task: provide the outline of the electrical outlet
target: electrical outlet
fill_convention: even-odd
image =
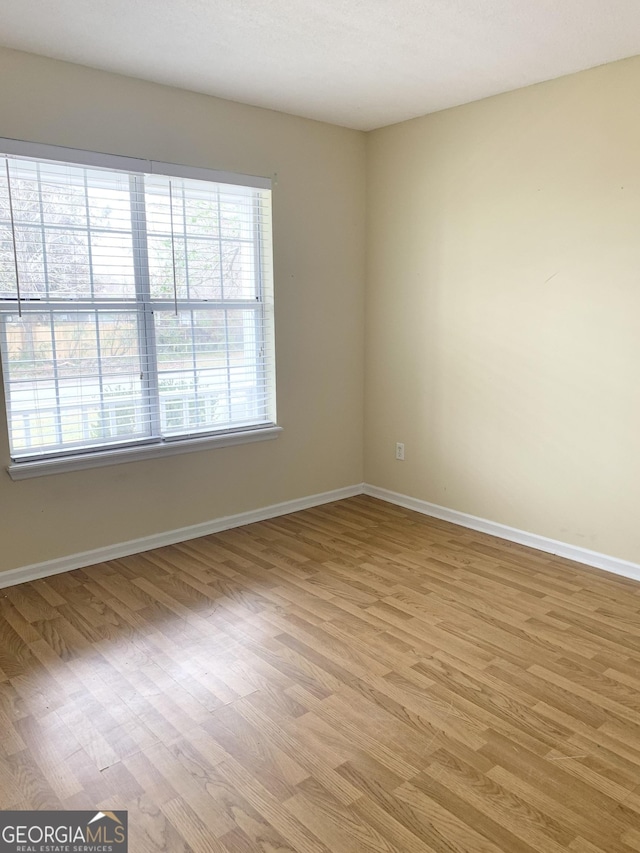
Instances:
[[[396,442],[396,447],[395,458],[400,461],[404,461],[405,457],[405,448],[404,443],[400,442]]]

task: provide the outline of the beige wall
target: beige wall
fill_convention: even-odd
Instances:
[[[640,59],[636,58],[376,131],[368,137],[368,185],[369,239],[366,331],[365,478],[370,483],[465,512],[629,560],[640,561],[640,112]],[[406,462],[394,460],[394,442],[406,443]]]
[[[273,204],[279,423],[285,428],[278,440],[22,481],[12,483],[5,471],[9,458],[4,417],[0,433],[0,570],[10,569],[361,482],[362,453],[365,134],[16,52],[0,49],[0,136],[260,175],[277,175]]]
[[[278,391],[280,440],[17,482],[0,472],[0,569],[14,568],[362,481],[363,339],[366,322],[365,479],[372,484],[615,556],[640,562],[640,527],[635,520],[640,497],[640,120],[635,107],[640,86],[640,59],[629,60],[377,131],[368,135],[12,51],[0,50],[0,136],[277,177],[274,202]],[[365,189],[368,197],[368,294],[364,307]],[[0,467],[9,462],[5,425],[0,428]],[[406,462],[394,461],[394,442],[405,441]]]

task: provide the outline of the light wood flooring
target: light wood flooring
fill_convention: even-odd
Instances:
[[[414,851],[627,853],[640,850],[640,584],[425,517],[366,497],[359,497],[0,591],[0,808],[129,809],[130,853],[195,853]]]

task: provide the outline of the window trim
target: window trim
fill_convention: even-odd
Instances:
[[[15,481],[49,475],[164,457],[223,447],[276,439],[283,430],[281,426],[268,425],[263,427],[259,427],[201,437],[157,442],[119,448],[100,449],[87,453],[77,453],[73,455],[11,463],[7,467],[8,475]]]
[[[263,189],[272,190],[272,181],[270,177],[241,174],[202,167],[189,166],[126,156],[87,151],[70,147],[58,146],[0,137],[0,149],[5,155],[57,161],[83,166],[104,168],[133,173],[162,175],[172,177],[207,181]]]
[[[280,435],[283,429],[274,422],[233,429],[223,432],[191,436],[143,439],[134,445],[101,447],[85,452],[71,452],[67,454],[24,459],[20,461],[11,460],[6,469],[13,481],[53,474],[107,466],[124,463],[273,439]],[[234,185],[258,189],[273,190],[271,177],[250,175],[126,156],[0,137],[0,150],[3,155],[63,162],[81,166],[111,169],[135,175],[151,174]],[[78,301],[73,301],[73,308],[78,311]]]

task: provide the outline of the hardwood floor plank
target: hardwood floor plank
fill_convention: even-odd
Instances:
[[[128,809],[132,851],[140,853],[488,853],[628,853],[640,847],[640,584],[361,496],[10,588],[0,598],[0,808]]]

